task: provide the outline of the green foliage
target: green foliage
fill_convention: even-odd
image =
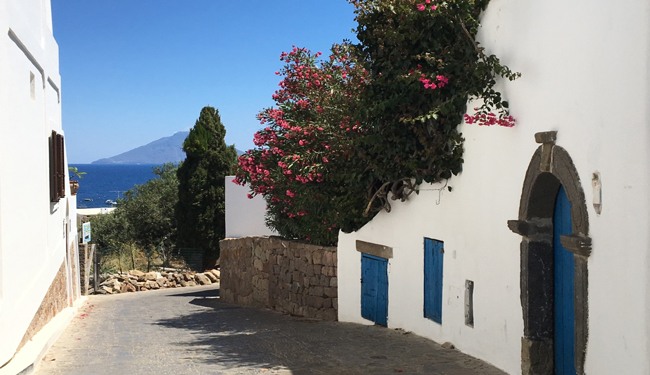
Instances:
[[[126,255],[133,260],[135,248],[142,250],[146,256],[149,269],[155,256],[160,256],[165,265],[170,259],[176,235],[176,223],[174,213],[174,209],[178,199],[178,180],[176,176],[177,167],[170,163],[153,169],[157,177],[128,191],[123,198],[119,200],[117,208],[110,214],[93,216],[91,220],[94,242],[98,244],[104,253]]]
[[[225,139],[226,129],[222,123],[218,111],[212,107],[204,107],[201,111],[198,119],[183,144],[183,148],[186,153],[186,158],[179,168],[177,174],[179,182],[178,201],[175,211],[178,224],[178,233],[177,244],[178,248],[199,248],[203,250],[208,258],[219,258],[219,241],[225,237],[225,176],[231,173],[236,159],[236,151],[234,146],[226,146]]]
[[[85,174],[86,176],[87,172],[79,171],[78,167],[74,166],[69,166],[68,168],[71,175],[78,179],[82,179]]]
[[[318,55],[300,47],[282,55],[285,66],[280,73],[284,78],[274,96],[276,107],[262,111],[259,116],[261,124],[269,124],[255,135],[256,147],[240,157],[237,183],[250,184],[252,193],[263,195],[268,204],[267,222],[283,236],[324,244],[335,244],[337,230],[350,231],[358,229],[380,210],[390,211],[390,199],[406,199],[423,182],[435,182],[450,178],[462,171],[463,139],[457,127],[462,121],[484,125],[514,126],[514,119],[508,114],[508,105],[494,88],[497,78],[515,79],[519,76],[501,64],[496,56],[486,54],[475,39],[479,24],[478,18],[488,0],[423,1],[411,0],[350,0],[355,6],[359,44],[336,46],[328,61],[317,61]],[[483,105],[471,116],[466,114],[468,99],[483,99]]]
[[[368,167],[381,184],[414,178],[419,185],[422,181],[434,182],[449,178],[462,170],[463,138],[456,127],[462,122],[468,99],[482,98],[485,103],[481,109],[487,112],[495,108],[504,119],[503,126],[511,126],[506,104],[493,88],[499,75],[514,80],[518,75],[501,65],[496,56],[486,54],[474,39],[479,26],[478,16],[488,2],[465,0],[424,3],[424,1],[368,0],[355,2],[358,26],[357,35],[360,42],[357,46],[360,57],[370,74],[369,84],[363,99],[365,111],[361,115],[361,122],[368,126],[367,137],[361,140],[359,162]]]

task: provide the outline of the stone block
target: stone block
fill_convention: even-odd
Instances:
[[[330,285],[328,286],[333,287],[337,288],[336,287],[338,286],[337,277],[332,277],[330,280]]]
[[[121,288],[120,291],[122,293],[133,292],[137,291],[137,289],[133,284],[129,283],[123,283]]]
[[[319,284],[317,285],[325,286],[329,286],[330,280],[330,278],[324,275],[321,275],[319,278]]]
[[[325,296],[330,297],[336,297],[338,296],[338,292],[337,288],[327,287],[328,288],[323,288],[323,292]]]
[[[139,270],[131,270],[127,272],[130,273],[128,274],[135,276],[136,278],[140,277],[144,277],[145,273]]]
[[[149,272],[144,275],[145,280],[150,281],[154,281],[160,277],[162,277],[162,275],[158,272],[151,271],[153,272]]]
[[[327,266],[331,266],[335,265],[333,254],[331,251],[325,251],[323,254],[323,259],[322,261],[323,265]]]
[[[263,269],[263,262],[259,259],[255,259],[253,263],[254,269],[258,271],[264,270]]]
[[[316,296],[323,296],[324,292],[324,288],[319,286],[315,286],[317,287],[312,287],[309,292],[309,295]]]
[[[212,281],[203,273],[198,273],[195,275],[195,279],[198,284],[203,285],[211,285],[212,283]]]
[[[321,251],[314,251],[312,255],[312,263],[315,265],[320,265],[324,264],[322,262],[323,255]]]
[[[218,282],[218,278],[211,272],[205,272],[204,274],[209,280],[210,278],[211,283],[214,283]]]

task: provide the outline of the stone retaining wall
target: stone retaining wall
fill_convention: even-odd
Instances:
[[[221,273],[220,296],[223,301],[246,306],[265,307],[293,315],[326,320],[336,320],[338,304],[337,281],[337,255],[335,247],[325,247],[284,240],[277,237],[247,237],[236,239],[225,239],[220,242],[221,255],[220,259]]]

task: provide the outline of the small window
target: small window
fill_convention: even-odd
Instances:
[[[61,198],[65,197],[65,174],[64,151],[64,137],[60,134],[58,134],[53,130],[49,142],[50,175],[50,202],[58,202]]]
[[[442,292],[444,249],[444,242],[428,238],[424,238],[424,317],[432,320],[438,323],[442,323]]]

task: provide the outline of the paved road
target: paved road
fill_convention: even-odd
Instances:
[[[346,374],[435,374],[464,375],[468,374],[495,375],[503,373],[487,364],[414,335],[395,330],[372,326],[333,322],[318,322],[313,320],[293,317],[266,310],[245,308],[221,302],[218,298],[218,289],[213,286],[163,290],[108,296],[92,296],[77,316],[37,367],[37,374],[85,375],[118,374],[138,375],[143,374]]]

